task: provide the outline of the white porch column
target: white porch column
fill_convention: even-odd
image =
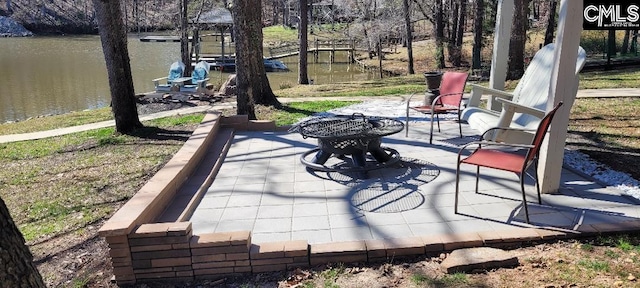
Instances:
[[[551,82],[549,90],[549,100],[547,106],[547,110],[562,100],[565,104],[560,108],[552,121],[550,130],[541,149],[538,170],[540,178],[541,192],[548,193],[557,191],[560,185],[560,179],[570,111],[576,96],[577,88],[574,84],[576,73],[577,50],[579,46],[582,29],[583,13],[583,0],[561,0],[553,70],[551,74]]]
[[[510,41],[512,23],[514,11],[514,0],[499,0],[497,7],[497,12],[494,36],[493,49],[491,65],[489,87],[500,90],[504,90],[508,66],[509,45]],[[493,110],[501,110],[501,104],[493,100],[493,96],[488,99],[487,108]]]

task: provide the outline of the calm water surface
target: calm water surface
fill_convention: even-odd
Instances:
[[[0,38],[0,123],[21,120],[42,115],[57,114],[108,106],[110,99],[106,69],[102,52],[99,36],[59,36],[57,37]],[[140,42],[137,36],[129,36],[129,49],[134,85],[136,93],[153,91],[152,79],[167,75],[169,64],[179,59],[179,43]],[[371,79],[376,74],[362,72],[357,65],[341,63],[328,64],[328,53],[324,54],[318,64],[309,63],[309,77],[317,84],[343,81]],[[281,87],[294,85],[297,81],[297,57],[281,59],[292,70],[288,72],[276,72],[268,73],[271,86],[275,91]],[[212,71],[210,76],[211,82],[218,83],[226,79],[229,74]],[[346,53],[337,52],[335,61],[346,62]]]

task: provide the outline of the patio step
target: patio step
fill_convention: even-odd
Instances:
[[[204,158],[196,169],[194,174],[189,176],[185,183],[179,188],[174,198],[155,222],[180,222],[188,220],[211,184],[224,160],[224,156],[228,151],[234,136],[234,128],[220,128],[216,135],[211,147],[208,148]]]

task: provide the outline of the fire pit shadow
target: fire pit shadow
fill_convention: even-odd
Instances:
[[[433,181],[440,173],[440,169],[434,164],[423,160],[403,157],[400,160],[400,165],[389,166],[369,172],[368,178],[361,178],[358,172],[349,172],[331,171],[326,173],[326,179],[334,181],[351,188],[347,196],[352,206],[358,210],[367,212],[384,213],[395,213],[415,209],[424,203],[425,199],[424,195],[419,191],[419,187]],[[316,173],[317,176],[323,178],[323,173]]]

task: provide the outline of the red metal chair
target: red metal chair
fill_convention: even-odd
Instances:
[[[442,77],[441,85],[439,90],[440,94],[434,99],[430,105],[426,105],[426,98],[425,101],[425,105],[412,107],[410,105],[411,98],[417,93],[412,94],[407,101],[405,133],[405,136],[408,136],[409,122],[409,108],[425,114],[430,114],[431,117],[430,122],[431,126],[430,131],[430,144],[432,143],[433,133],[433,119],[435,114],[438,127],[438,131],[440,133],[439,114],[448,113],[455,110],[458,115],[458,120],[460,136],[462,137],[462,130],[460,121],[461,109],[461,103],[463,96],[464,90],[468,76],[468,73],[462,72],[445,72]]]
[[[477,166],[476,177],[475,192],[478,193],[478,184],[480,167],[486,167],[516,173],[519,177],[522,195],[522,200],[525,211],[526,221],[530,224],[524,184],[524,175],[530,166],[534,163],[536,176],[528,176],[534,178],[538,196],[538,203],[541,204],[540,187],[539,187],[537,171],[537,160],[540,148],[555,113],[563,103],[559,102],[556,106],[543,117],[535,131],[532,143],[530,145],[522,144],[515,144],[486,141],[480,141],[472,142],[463,146],[458,153],[458,158],[456,174],[455,205],[455,213],[458,214],[459,177],[460,179],[460,164],[464,163]],[[478,146],[466,159],[461,159],[462,153],[470,146]],[[515,129],[497,127],[488,130],[482,136],[484,137],[489,131],[497,129]],[[527,150],[526,154],[519,153],[513,149],[522,151],[523,149]],[[490,149],[485,147],[493,146],[498,148]],[[509,148],[512,150],[507,151],[503,148]]]

